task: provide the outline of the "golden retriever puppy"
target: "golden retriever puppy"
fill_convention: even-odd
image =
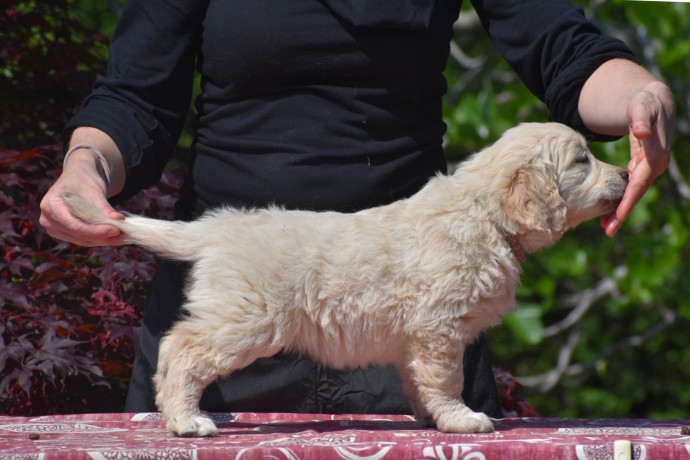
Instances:
[[[393,363],[397,368],[416,417],[446,432],[492,432],[493,424],[485,414],[472,412],[463,402],[463,351],[486,328],[496,323],[515,306],[515,292],[525,255],[556,242],[568,228],[614,210],[627,187],[627,172],[594,159],[582,135],[561,124],[523,124],[506,132],[500,140],[462,163],[452,176],[438,175],[412,198],[355,213],[290,211],[277,208],[258,210],[217,209],[192,222],[167,222],[129,215],[124,221],[109,220],[84,198],[67,193],[63,196],[74,214],[87,222],[115,224],[134,242],[164,257],[193,262],[184,307],[188,314],[180,319],[162,340],[155,383],[158,405],[171,432],[181,436],[212,436],[219,432],[211,419],[199,411],[198,402],[203,389],[213,380],[283,350],[305,355],[339,369]]]

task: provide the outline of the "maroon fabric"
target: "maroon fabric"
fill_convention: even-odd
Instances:
[[[160,458],[183,459],[276,459],[280,460],[325,459],[438,459],[479,460],[496,458],[507,459],[614,459],[614,441],[630,441],[626,456],[617,455],[615,459],[690,459],[690,434],[684,434],[690,421],[659,421],[632,419],[606,419],[594,420],[525,418],[496,421],[497,432],[489,434],[448,434],[420,427],[411,417],[402,415],[333,415],[240,413],[236,414],[213,414],[221,433],[217,437],[205,439],[177,438],[167,433],[159,414],[89,414],[34,417],[0,417],[0,458],[43,459],[139,459]]]

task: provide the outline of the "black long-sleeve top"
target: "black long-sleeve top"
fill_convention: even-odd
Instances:
[[[157,181],[178,140],[190,104],[195,66],[201,75],[201,91],[196,101],[195,161],[178,210],[189,217],[220,204],[250,207],[276,203],[292,208],[351,211],[392,201],[415,193],[435,172],[444,170],[442,100],[446,87],[443,72],[449,53],[449,43],[462,1],[456,0],[400,0],[385,2],[362,0],[129,0],[112,39],[108,74],[98,79],[92,93],[67,128],[67,133],[78,126],[96,126],[111,136],[125,158],[127,181],[121,199]],[[564,0],[473,0],[473,4],[489,36],[530,90],[547,104],[553,119],[587,132],[576,110],[583,81],[603,62],[614,57],[634,58],[624,43],[604,35]]]

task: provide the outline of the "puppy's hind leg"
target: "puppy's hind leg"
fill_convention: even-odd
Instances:
[[[251,335],[247,333],[247,324],[229,324],[219,320],[212,321],[189,318],[176,324],[161,342],[159,354],[158,369],[154,378],[157,393],[156,403],[162,414],[169,431],[178,436],[193,437],[204,437],[217,435],[218,431],[212,420],[199,410],[199,401],[204,388],[218,377],[227,375],[237,369],[243,368],[259,358],[273,355],[281,348],[270,345],[271,332],[265,328],[260,331],[261,325],[258,321],[253,322]]]
[[[156,404],[161,411],[167,427],[170,432],[179,436],[201,437],[214,436],[219,432],[211,419],[200,412],[198,405],[203,389],[213,380],[212,364],[202,362],[200,356],[204,354],[199,343],[200,336],[190,335],[187,326],[181,323],[174,326],[168,334],[161,340],[158,361],[158,368],[154,378],[156,390]]]
[[[461,396],[464,383],[463,361],[464,345],[453,340],[437,337],[425,343],[417,343],[410,367],[412,380],[416,386],[420,401],[426,408],[433,418],[439,430],[445,432],[473,433],[478,432],[494,432],[494,427],[489,417],[482,413],[475,412],[465,405]]]

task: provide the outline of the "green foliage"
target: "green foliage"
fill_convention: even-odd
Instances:
[[[0,120],[0,137],[3,147],[22,148],[55,142],[67,120],[79,106],[92,85],[94,77],[105,69],[105,58],[107,54],[107,35],[100,31],[100,27],[112,29],[114,17],[107,3],[100,1],[55,0],[51,1],[22,0],[5,2],[0,15],[0,112],[4,115]],[[90,22],[91,26],[85,26],[82,22]]]
[[[534,255],[525,263],[517,310],[489,335],[496,365],[523,377],[522,382],[531,389],[530,401],[541,415],[581,417],[623,416],[654,417],[687,417],[690,407],[687,383],[690,379],[690,240],[690,192],[685,178],[690,177],[690,130],[686,95],[690,92],[687,70],[690,66],[690,5],[670,2],[637,2],[619,1],[575,1],[607,32],[624,39],[637,54],[642,64],[668,82],[677,97],[678,124],[671,171],[657,180],[618,235],[608,240],[596,222],[589,222],[570,232],[555,246]],[[505,129],[522,121],[547,121],[546,110],[509,71],[472,20],[461,20],[457,43],[467,55],[450,63],[447,73],[450,90],[445,110],[450,160],[455,161],[496,139]],[[600,159],[625,167],[629,159],[628,138],[611,143],[590,145]],[[466,65],[483,56],[485,60],[480,66]]]
[[[515,337],[523,343],[530,345],[538,344],[542,339],[543,330],[544,326],[543,321],[543,313],[540,305],[523,303],[520,308],[515,310],[504,318],[504,323],[511,331]]]

